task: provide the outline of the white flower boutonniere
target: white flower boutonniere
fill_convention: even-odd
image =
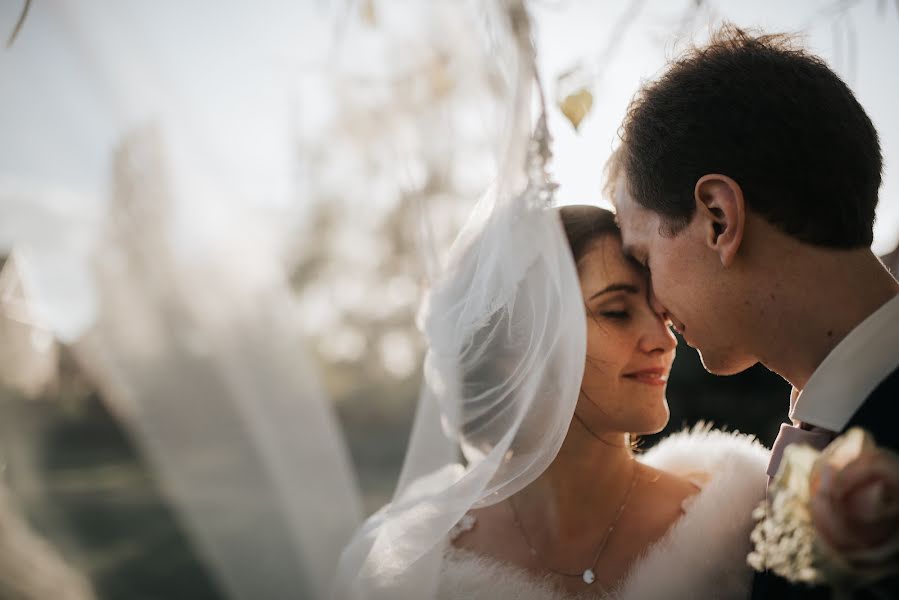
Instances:
[[[751,536],[755,549],[748,557],[749,564],[758,571],[769,569],[790,581],[829,585],[838,593],[848,593],[860,587],[874,586],[877,582],[899,575],[899,455],[877,446],[869,434],[859,428],[853,428],[830,444],[822,453],[799,443],[787,448],[780,467],[769,488],[768,499],[757,507],[753,516],[758,522]]]

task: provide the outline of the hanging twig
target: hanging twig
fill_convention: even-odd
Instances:
[[[13,30],[6,43],[6,48],[9,49],[15,41],[23,26],[29,12],[32,3],[31,0],[25,0],[23,7],[18,20]]]
[[[696,0],[689,3],[682,16],[680,22],[675,31],[674,39],[678,41],[682,40],[687,33],[692,30],[693,26],[702,10],[706,9],[706,4],[704,0]]]
[[[613,26],[612,31],[601,54],[594,64],[595,79],[595,83],[598,83],[600,78],[604,75],[607,68],[620,48],[622,41],[636,20],[640,13],[646,3],[645,0],[632,0]]]
[[[800,30],[808,30],[819,20],[844,14],[860,2],[860,0],[838,0],[825,6],[820,9],[813,14],[800,26]]]
[[[851,15],[847,12],[843,19],[843,24],[845,32],[847,44],[847,76],[850,86],[854,86],[856,77],[858,62],[858,36]]]
[[[843,58],[843,41],[842,32],[840,28],[840,20],[838,19],[831,22],[831,31],[834,49],[834,64],[837,70],[841,71],[844,69]]]

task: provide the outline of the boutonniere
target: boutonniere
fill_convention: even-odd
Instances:
[[[899,455],[876,445],[872,437],[861,428],[854,428],[835,440],[821,452],[805,445],[795,444],[787,448],[778,471],[769,487],[768,498],[755,509],[753,516],[757,522],[751,536],[755,550],[748,555],[748,563],[759,572],[768,569],[791,581],[832,586],[838,595],[849,596],[855,588],[868,587],[875,591],[878,583],[899,574]]]

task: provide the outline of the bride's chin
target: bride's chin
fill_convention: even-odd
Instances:
[[[664,430],[668,423],[668,418],[662,420],[655,424],[646,427],[639,430],[632,431],[633,434],[638,435],[651,435],[656,434]]]
[[[670,417],[670,412],[666,400],[662,399],[657,413],[646,415],[642,420],[641,427],[633,428],[632,433],[639,435],[651,435],[661,432],[668,424]]]

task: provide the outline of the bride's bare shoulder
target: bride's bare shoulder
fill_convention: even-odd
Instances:
[[[469,511],[456,527],[450,537],[452,545],[457,548],[495,557],[504,557],[510,546],[510,537],[513,532],[512,528],[514,524],[504,502],[486,507]]]
[[[640,523],[637,527],[641,529],[645,538],[649,543],[662,537],[685,512],[685,507],[690,500],[701,491],[702,483],[707,476],[702,472],[680,475],[645,465],[641,465],[640,480],[631,503],[631,511],[635,522]]]

